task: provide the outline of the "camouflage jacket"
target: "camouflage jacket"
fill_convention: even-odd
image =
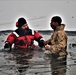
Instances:
[[[53,55],[54,54],[55,54],[59,56],[63,56],[67,55],[67,50],[66,52],[67,46],[67,35],[64,30],[65,25],[63,23],[61,26],[57,27],[55,31],[53,33],[51,37],[48,41],[52,43],[51,44],[49,49]]]

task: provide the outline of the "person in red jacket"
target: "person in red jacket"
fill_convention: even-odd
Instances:
[[[11,49],[12,48],[12,44],[14,44],[14,48],[19,49],[17,48],[23,49],[31,47],[31,48],[34,47],[34,40],[35,40],[40,44],[38,44],[40,47],[43,46],[43,40],[40,39],[44,38],[36,31],[34,31],[31,29],[29,27],[26,20],[24,19],[26,18],[21,17],[21,19],[20,17],[16,23],[16,25],[17,29],[9,35],[8,36],[5,42],[4,49],[8,49],[6,48]]]

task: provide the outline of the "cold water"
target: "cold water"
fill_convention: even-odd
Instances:
[[[0,37],[0,75],[76,75],[76,44],[75,46],[76,42],[76,36],[68,36],[68,44],[67,42],[68,46],[67,48],[68,54],[67,59],[67,63],[66,67],[61,68],[63,69],[60,68],[58,73],[54,74],[51,72],[53,72],[51,68],[51,62],[50,64],[51,58],[49,59],[45,58],[44,53],[45,50],[43,50],[37,46],[36,47],[34,50],[29,49],[27,50],[14,50],[10,52],[2,51],[4,44],[6,37],[7,39],[8,33],[4,33],[6,34],[1,34]],[[50,38],[51,34],[50,35],[48,34],[42,34],[45,40],[48,40],[46,39]],[[37,45],[37,42],[34,43]],[[50,55],[49,57],[51,57]]]

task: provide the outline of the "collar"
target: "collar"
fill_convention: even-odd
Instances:
[[[65,24],[61,24],[60,26],[57,26],[56,31],[64,30],[65,26]]]

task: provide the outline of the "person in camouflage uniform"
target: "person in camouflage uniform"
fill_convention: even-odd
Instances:
[[[67,35],[65,31],[64,30],[65,24],[61,24],[62,20],[59,16],[56,16],[52,18],[50,25],[52,28],[54,30],[52,35],[51,38],[44,42],[45,43],[46,46],[45,47],[45,49],[51,51],[52,54],[59,56],[66,56],[67,54],[67,50],[66,52],[67,46]],[[46,44],[48,44],[49,43],[51,44],[49,46],[47,45]]]
[[[53,30],[54,30],[52,35],[51,38],[44,42],[45,46],[45,49],[50,51],[51,53],[51,59],[50,57],[51,61],[51,65],[52,75],[65,75],[66,71],[66,66],[67,52],[67,35],[65,31],[64,32],[65,24],[61,24],[62,20],[61,17],[57,16],[53,16],[55,17],[52,17],[50,25]]]

